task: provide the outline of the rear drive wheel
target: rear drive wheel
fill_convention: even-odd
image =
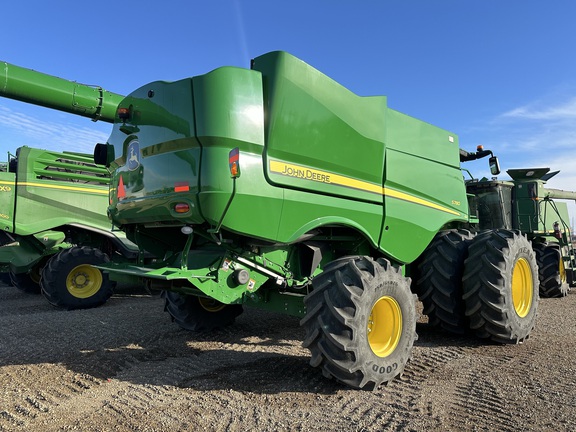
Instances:
[[[311,351],[310,365],[321,368],[324,376],[356,388],[371,390],[401,374],[409,358],[416,335],[416,323],[415,296],[410,291],[410,280],[402,276],[401,271],[385,259],[374,260],[368,257],[352,257],[331,262],[313,281],[313,291],[303,299],[308,313],[300,322],[307,332],[303,345]]]
[[[11,285],[24,292],[31,294],[40,294],[41,290],[40,284],[42,268],[42,265],[37,265],[25,273],[15,273],[10,270],[9,275]]]
[[[187,330],[196,331],[211,330],[232,324],[235,320],[243,311],[242,305],[228,305],[213,299],[203,298],[195,296],[182,294],[170,291],[163,291],[162,294],[165,300],[165,309],[179,326]]]
[[[536,254],[536,258],[538,266],[539,282],[539,292],[541,297],[563,297],[567,295],[570,289],[566,275],[566,271],[562,257],[560,245],[553,243],[533,243],[533,248]]]
[[[423,313],[429,316],[429,325],[438,326],[453,333],[460,334],[465,333],[468,327],[467,319],[465,315],[465,306],[462,296],[462,278],[464,267],[464,262],[468,254],[468,245],[473,236],[471,232],[463,229],[443,231],[438,234],[419,260],[416,279],[413,283],[412,288],[424,306]]]
[[[479,337],[487,338],[500,343],[520,343],[527,339],[535,324],[538,296],[538,271],[534,252],[529,241],[520,232],[505,230],[495,230],[479,234],[470,244],[468,257],[465,262],[463,281],[464,298],[466,305],[466,313],[470,320],[470,327]]]
[[[65,249],[52,257],[43,271],[41,284],[43,293],[47,300],[54,306],[70,310],[96,307],[106,302],[112,295],[115,283],[109,280],[108,275],[93,266],[109,262],[109,257],[98,249],[84,246]]]

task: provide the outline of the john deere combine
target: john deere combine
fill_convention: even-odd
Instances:
[[[113,232],[106,215],[109,174],[105,168],[94,164],[92,155],[67,152],[57,152],[26,147],[21,147],[9,159],[6,171],[0,171],[0,224],[0,271],[9,275],[12,285],[26,292],[42,292],[49,302],[55,306],[70,309],[94,307],[104,303],[112,293],[115,282],[109,280],[108,275],[91,266],[109,261],[132,259],[138,252],[134,245],[126,239],[122,232]]]
[[[139,252],[120,232],[112,232],[112,226],[106,215],[108,196],[109,172],[105,167],[94,164],[92,155],[69,152],[57,152],[27,147],[22,147],[10,154],[0,170],[0,271],[9,277],[13,285],[24,291],[42,292],[52,305],[69,309],[93,307],[104,303],[111,295],[114,284],[107,275],[92,266],[112,260],[129,260]],[[97,120],[113,121],[117,105],[123,96],[4,63],[0,79],[0,95],[81,115]]]
[[[250,68],[223,67],[202,75],[173,82],[156,81],[138,88],[119,103],[109,141],[95,148],[95,161],[111,170],[108,216],[140,249],[158,257],[154,262],[109,262],[96,265],[114,279],[126,274],[144,279],[152,287],[164,290],[167,310],[179,325],[190,330],[208,330],[233,323],[245,305],[299,316],[306,331],[304,346],[311,350],[311,365],[320,368],[324,375],[354,387],[371,389],[401,374],[409,358],[416,335],[415,291],[423,299],[450,298],[448,310],[429,310],[433,318],[500,343],[524,342],[534,326],[538,302],[538,268],[532,242],[517,226],[498,226],[482,231],[482,213],[476,211],[478,199],[467,191],[460,162],[488,156],[493,175],[499,174],[498,161],[487,149],[471,153],[459,150],[458,136],[389,108],[385,96],[359,97],[289,53],[273,52],[255,58]]]

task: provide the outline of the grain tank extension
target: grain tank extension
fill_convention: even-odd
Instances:
[[[479,219],[471,211],[460,162],[489,156],[494,175],[498,173],[497,159],[487,149],[469,153],[460,150],[458,135],[391,109],[385,96],[359,97],[302,61],[284,52],[272,52],[253,59],[250,69],[226,67],[175,82],[156,81],[136,89],[120,103],[110,140],[95,150],[96,161],[110,167],[112,172],[108,212],[113,223],[141,248],[161,258],[147,265],[112,263],[99,266],[112,276],[127,274],[143,278],[153,287],[165,290],[166,309],[180,326],[191,330],[207,330],[231,324],[246,305],[299,316],[306,333],[303,344],[311,351],[311,365],[320,368],[325,376],[354,387],[371,389],[401,374],[409,358],[416,335],[415,296],[446,295],[450,301],[449,309],[432,315],[488,339],[504,343],[520,343],[528,337],[534,325],[538,301],[538,275],[534,252],[526,236],[511,228],[479,232]],[[479,258],[490,251],[491,266]]]

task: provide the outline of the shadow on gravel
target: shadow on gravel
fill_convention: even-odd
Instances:
[[[480,339],[470,332],[461,335],[457,335],[437,327],[433,327],[426,323],[417,323],[417,328],[416,330],[419,337],[413,346],[434,347],[466,347],[468,348],[483,347],[487,345],[501,345],[488,340]]]
[[[284,355],[262,356],[255,353],[235,353],[235,360],[233,364],[217,367],[208,372],[191,377],[182,381],[178,387],[200,390],[214,390],[231,389],[237,391],[264,394],[276,394],[284,392],[296,392],[322,394],[333,394],[343,389],[350,389],[331,380],[324,378],[320,371],[309,366],[309,357]]]
[[[89,381],[106,382],[113,379],[140,385],[172,386],[197,390],[233,390],[266,394],[289,392],[308,392],[328,394],[336,392],[344,387],[322,376],[321,371],[309,366],[309,352],[301,347],[304,332],[297,318],[250,309],[246,310],[233,325],[211,333],[194,333],[180,329],[163,310],[164,302],[156,295],[117,292],[104,306],[92,309],[69,311],[55,309],[41,296],[23,293],[12,287],[1,287],[0,296],[0,325],[3,329],[3,335],[0,339],[0,368],[13,374],[43,373],[69,380],[70,372]]]
[[[300,346],[305,334],[297,318],[247,308],[234,325],[209,333],[194,333],[180,329],[163,310],[163,301],[159,296],[130,290],[120,290],[104,305],[95,309],[68,311],[54,309],[40,296],[29,296],[10,287],[2,287],[1,290],[15,290],[0,295],[0,325],[3,329],[3,335],[0,339],[0,367],[12,365],[62,365],[70,371],[104,381],[115,379],[141,385],[164,385],[201,390],[232,390],[267,394],[285,392],[307,392],[331,394],[349,388],[323,377],[320,370],[309,366],[309,352]],[[459,336],[418,322],[416,348],[483,347],[486,343],[469,335]]]

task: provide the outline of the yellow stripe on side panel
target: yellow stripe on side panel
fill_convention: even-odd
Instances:
[[[384,188],[384,195],[413,203],[418,204],[438,210],[458,216],[462,215],[458,212],[453,210],[423,199],[401,192],[388,188]]]
[[[293,164],[270,160],[269,165],[271,172],[277,174],[304,180],[307,180],[351,188],[378,194],[402,200],[431,208],[461,217],[460,213],[451,209],[409,194],[388,188],[384,188],[379,185],[355,179],[332,173],[309,168]]]
[[[20,182],[15,186],[30,186],[49,189],[65,190],[83,192],[96,194],[101,195],[108,195],[108,189],[103,190],[87,188],[69,186],[55,185],[49,185],[36,183],[26,182]]]

